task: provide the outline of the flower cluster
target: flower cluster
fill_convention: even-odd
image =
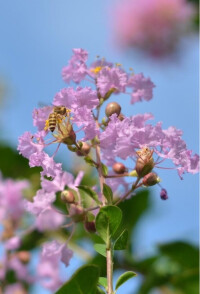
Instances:
[[[42,232],[50,230],[54,230],[62,225],[64,221],[64,217],[53,209],[49,205],[55,196],[55,191],[62,190],[66,183],[72,188],[80,183],[80,181],[83,175],[80,171],[80,173],[75,181],[72,175],[66,172],[65,172],[59,180],[56,177],[47,188],[47,184],[44,178],[42,184],[43,189],[46,187],[47,192],[42,194],[42,190],[38,191],[32,203],[24,199],[24,189],[30,188],[30,184],[26,181],[15,181],[11,179],[6,179],[0,178],[0,216],[3,229],[0,237],[2,242],[4,255],[0,262],[0,280],[4,285],[4,293],[21,293],[25,294],[28,293],[23,285],[32,285],[36,280],[47,288],[53,291],[57,289],[63,282],[60,278],[60,260],[67,266],[72,256],[72,252],[65,243],[61,243],[57,241],[48,242],[43,244],[43,248],[39,258],[37,274],[31,274],[30,269],[31,253],[21,248],[23,244],[23,238],[27,236],[35,230]],[[26,217],[26,209],[37,215],[36,223],[27,230],[23,230],[23,222]],[[14,274],[14,278],[17,282],[9,286],[9,282],[6,277],[11,270]],[[50,188],[53,192],[49,193]]]
[[[188,150],[184,141],[181,139],[182,131],[173,127],[163,130],[161,121],[155,125],[146,122],[153,119],[153,115],[148,113],[127,117],[121,114],[121,106],[119,111],[114,109],[113,105],[108,104],[107,108],[112,108],[107,118],[103,118],[102,123],[97,123],[97,115],[95,111],[98,113],[101,105],[112,95],[126,93],[126,89],[130,87],[131,104],[143,100],[149,101],[152,98],[154,85],[150,78],[145,78],[142,73],[138,74],[128,73],[118,64],[109,63],[104,59],[99,59],[93,63],[89,68],[86,63],[88,56],[87,52],[82,49],[73,49],[74,53],[67,66],[63,68],[62,74],[64,81],[68,83],[72,81],[79,84],[82,80],[88,80],[92,87],[84,87],[79,86],[76,88],[70,87],[61,89],[55,96],[53,100],[53,105],[33,110],[33,123],[37,127],[37,131],[34,135],[26,131],[19,139],[18,151],[25,157],[29,159],[30,166],[40,166],[44,169],[41,173],[42,179],[46,176],[51,177],[56,181],[62,181],[63,177],[62,164],[54,161],[54,155],[50,157],[43,149],[51,143],[45,143],[45,138],[51,133],[50,129],[44,127],[47,120],[51,123],[51,115],[53,116],[55,129],[52,133],[53,137],[52,143],[65,144],[71,151],[80,151],[83,142],[90,140],[89,146],[94,147],[99,144],[102,149],[103,157],[109,166],[115,162],[117,157],[124,159],[137,156],[136,151],[144,147],[150,148],[159,157],[165,159],[171,159],[177,169],[181,175],[185,172],[196,173],[198,170],[198,155],[192,156],[192,151]],[[67,114],[63,115],[53,111],[55,107],[63,107],[67,109]],[[77,141],[76,134],[80,131],[85,134]],[[64,186],[60,183],[62,191]]]
[[[114,102],[106,103],[110,97],[123,93],[131,97],[131,104],[144,100],[148,101],[152,99],[154,85],[152,81],[141,73],[137,74],[127,73],[120,64],[115,64],[99,58],[89,66],[86,63],[89,54],[84,49],[74,49],[73,54],[67,66],[63,67],[62,74],[63,80],[67,83],[79,84],[74,87],[65,87],[56,94],[53,100],[53,106],[47,106],[33,111],[33,123],[37,128],[36,134],[25,132],[19,139],[18,151],[29,160],[30,167],[38,166],[42,167],[41,176],[41,188],[33,198],[32,202],[25,200],[24,205],[25,209],[35,216],[35,228],[41,232],[45,230],[54,230],[62,226],[71,228],[72,236],[76,222],[83,222],[87,231],[95,232],[94,218],[99,209],[105,202],[102,188],[105,183],[111,187],[117,199],[116,204],[124,200],[136,189],[142,186],[146,187],[158,184],[160,179],[153,169],[157,167],[161,168],[164,162],[169,161],[170,166],[162,167],[176,169],[181,178],[184,173],[197,173],[199,169],[199,156],[188,149],[181,136],[183,132],[173,127],[162,129],[162,123],[151,124],[147,121],[154,119],[153,114],[147,113],[126,117],[118,103]],[[58,264],[61,259],[67,266],[72,253],[65,245],[53,241],[44,246],[41,256],[41,263],[38,270],[44,285],[53,291],[61,284],[59,276]],[[78,172],[77,178],[62,169],[62,163],[55,162],[54,157],[58,151],[61,144],[77,155],[83,157],[86,163],[97,169],[100,180],[100,187],[93,187],[88,193],[88,187],[80,186],[83,176],[83,171]],[[58,196],[65,204],[66,213],[59,211],[53,204]],[[82,189],[92,197],[93,201],[82,201],[80,189]],[[50,156],[45,150],[52,144],[57,144],[54,154]],[[162,188],[160,196],[165,201],[168,197],[166,190]],[[126,160],[131,158],[134,163],[130,171],[126,164]],[[100,114],[101,106],[107,103],[104,116]],[[81,87],[81,81],[90,83],[90,86]],[[119,197],[119,191],[123,190],[125,194]],[[132,177],[137,178],[133,184]]]
[[[114,10],[114,30],[115,30],[117,39],[122,46],[134,46],[149,52],[152,55],[156,57],[165,55],[172,52],[176,46],[180,38],[188,29],[191,25],[195,12],[193,5],[185,0],[142,0],[138,1],[134,0],[126,0],[121,2],[120,2]]]

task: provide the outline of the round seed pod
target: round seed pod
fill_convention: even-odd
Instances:
[[[66,203],[74,203],[75,199],[75,197],[72,191],[67,190],[63,190],[65,191],[62,191],[61,196],[61,200]]]
[[[85,213],[84,208],[79,205],[73,204],[71,204],[69,208],[69,213],[74,222],[82,222],[84,221],[86,216],[86,211]]]
[[[79,157],[80,156],[88,155],[90,151],[90,145],[85,142],[82,142],[82,145],[81,150],[76,151],[76,153]]]
[[[30,260],[30,253],[27,251],[19,251],[18,253],[17,251],[17,256],[21,262],[25,264],[29,262]]]
[[[107,117],[109,117],[113,114],[114,114],[116,113],[119,117],[119,115],[121,111],[121,106],[119,104],[115,102],[112,102],[110,103],[106,106],[105,113]]]
[[[119,120],[122,121],[123,121],[125,117],[124,116],[124,115],[120,113],[118,117]]]
[[[151,172],[151,173],[148,174],[144,176],[143,180],[142,182],[144,186],[152,186],[160,182],[160,178],[158,177],[156,173]]]
[[[126,168],[124,164],[119,162],[117,162],[113,164],[112,168],[115,173],[119,174],[123,174],[126,170]]]

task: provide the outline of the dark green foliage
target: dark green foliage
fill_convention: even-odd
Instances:
[[[30,167],[28,163],[28,160],[22,156],[15,150],[7,146],[1,144],[0,149],[1,158],[0,163],[0,170],[4,177],[22,179],[30,179],[34,180],[33,174],[39,174],[40,170],[42,169],[37,167],[31,168]],[[38,181],[39,183],[39,178]]]
[[[121,222],[122,216],[121,210],[118,207],[114,206],[106,206],[101,208],[96,218],[96,227],[97,231],[106,244],[108,243],[108,241],[109,237],[113,237],[119,226]]]
[[[30,233],[26,235],[24,235],[24,237],[22,239],[21,243],[20,250],[24,250],[28,251],[33,249],[39,245],[44,237],[44,234],[35,230]]]
[[[128,231],[126,230],[124,230],[121,234],[116,241],[114,245],[114,250],[125,250],[127,245],[128,237]]]
[[[112,204],[113,200],[113,194],[112,190],[109,186],[104,183],[103,186],[103,194],[105,197],[107,201],[107,204],[110,205]]]
[[[124,273],[118,278],[115,289],[117,290],[117,289],[127,281],[132,278],[136,276],[137,274],[131,271],[128,271]]]
[[[97,266],[93,265],[88,265],[82,267],[72,276],[70,280],[61,287],[55,294],[64,294],[68,293],[79,294],[96,294],[99,275],[99,271]]]

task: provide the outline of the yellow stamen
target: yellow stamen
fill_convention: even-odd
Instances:
[[[98,74],[101,70],[103,67],[101,66],[99,66],[97,67],[89,70],[92,72],[96,74]]]
[[[49,126],[49,120],[47,120],[45,121],[45,125],[44,129],[45,131],[48,130]]]

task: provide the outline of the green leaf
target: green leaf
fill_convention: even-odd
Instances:
[[[108,244],[107,243],[111,236],[112,237],[118,228],[121,222],[122,217],[122,213],[120,209],[118,207],[114,206],[106,206],[101,208],[96,218],[96,227],[97,231],[106,244]]]
[[[109,186],[104,183],[103,186],[103,193],[106,199],[108,204],[112,204],[113,200],[113,194],[112,190]]]
[[[104,176],[106,176],[108,173],[108,167],[102,163],[101,162],[102,171]]]
[[[119,277],[116,284],[115,290],[116,290],[123,284],[130,279],[136,276],[137,274],[131,271],[128,271],[126,272]]]
[[[97,204],[101,204],[101,202],[99,201],[97,193],[90,188],[89,186],[84,185],[80,185],[78,186],[77,187],[77,188],[83,191],[93,199]]]
[[[94,244],[94,248],[97,252],[105,257],[106,257],[106,245],[104,244]]]
[[[96,167],[96,165],[90,156],[85,156],[84,158],[85,162],[89,164],[91,166]]]
[[[64,294],[68,293],[79,294],[96,294],[99,275],[99,271],[97,266],[93,265],[88,265],[82,267],[73,275],[71,279],[60,288],[55,294]]]
[[[194,246],[188,243],[177,241],[178,242],[167,243],[169,244],[164,244],[159,246],[159,249],[162,254],[166,255],[183,266],[184,267],[189,268],[198,267],[199,253],[199,249]]]
[[[125,229],[121,234],[116,241],[114,245],[114,250],[122,250],[126,249],[128,238],[128,230]]]
[[[97,287],[97,291],[96,294],[105,294],[105,292],[99,287]]]
[[[106,289],[107,287],[107,278],[103,277],[99,277],[99,279],[98,284],[102,286]]]
[[[146,190],[145,191],[141,191],[136,194],[135,196],[120,203],[118,207],[121,209],[123,214],[122,227],[127,229],[129,233],[128,240],[129,249],[131,252],[131,247],[130,245],[131,241],[130,239],[133,233],[135,228],[138,221],[147,210],[150,206],[149,192],[150,191]]]

